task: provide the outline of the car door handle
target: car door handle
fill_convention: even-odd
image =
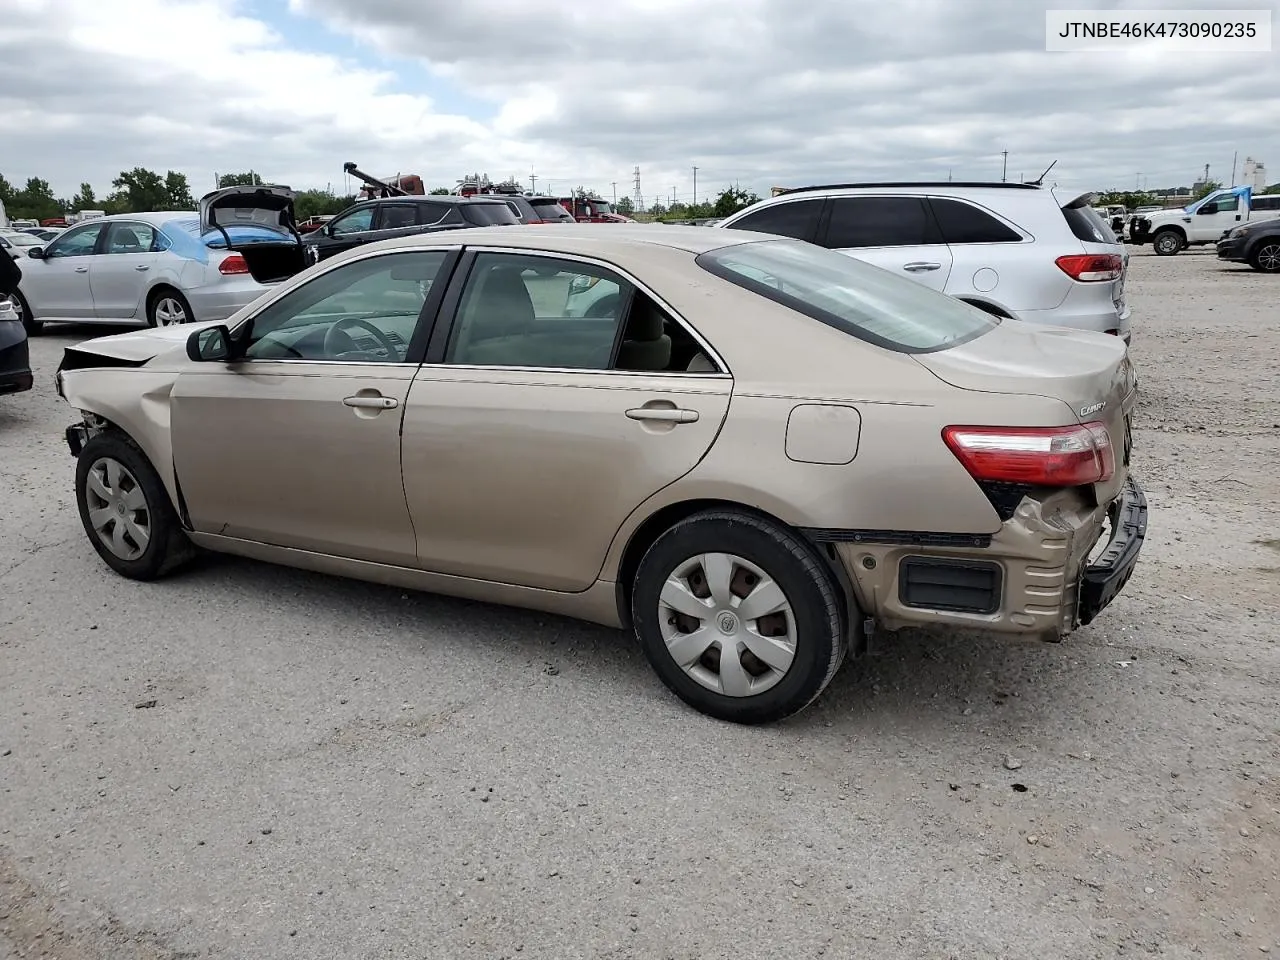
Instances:
[[[393,397],[361,395],[355,395],[343,398],[343,404],[349,407],[360,408],[391,409],[398,406],[398,400]]]
[[[134,269],[138,271],[145,271],[149,269],[149,265],[145,264],[139,264],[135,265]]]
[[[74,268],[74,272],[81,273],[88,273],[88,266],[78,266]]]
[[[641,421],[658,421],[676,423],[691,423],[699,420],[699,413],[694,410],[666,407],[640,407],[626,410],[626,416],[631,419]]]
[[[940,269],[941,264],[937,262],[914,261],[903,265],[903,269],[907,271],[914,272],[932,271]]]

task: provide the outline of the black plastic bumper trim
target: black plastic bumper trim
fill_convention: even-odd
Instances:
[[[1086,567],[1081,575],[1078,621],[1082,626],[1091,623],[1115,598],[1127,583],[1137,563],[1147,529],[1148,507],[1145,495],[1132,475],[1127,481],[1124,491],[1114,504],[1112,515],[1112,535],[1105,551],[1094,563]]]
[[[993,535],[937,532],[822,528],[804,528],[803,532],[814,541],[832,543],[864,543],[882,545],[928,546],[939,547],[990,547]]]

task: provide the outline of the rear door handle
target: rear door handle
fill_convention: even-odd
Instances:
[[[641,421],[658,421],[676,423],[691,423],[699,420],[699,413],[695,410],[675,408],[641,407],[626,410],[626,416],[631,419]]]
[[[392,397],[360,395],[344,397],[342,402],[349,407],[361,408],[390,409],[398,407],[398,400]]]
[[[940,269],[941,264],[937,262],[932,262],[916,261],[904,264],[902,269],[912,272],[916,272],[931,271]]]
[[[86,266],[78,266],[74,268],[75,272],[80,273],[87,273],[89,268]]]
[[[143,264],[137,264],[134,269],[138,271],[145,271],[149,269],[149,265]]]

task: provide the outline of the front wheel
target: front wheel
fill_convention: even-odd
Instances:
[[[1182,237],[1176,231],[1168,230],[1157,233],[1153,240],[1153,246],[1156,253],[1162,256],[1170,256],[1179,253],[1186,245]]]
[[[843,619],[837,588],[820,557],[794,534],[760,517],[731,511],[707,511],[680,522],[659,537],[641,560],[632,591],[633,626],[652,667],[669,689],[695,709],[722,720],[748,724],[770,723],[802,710],[818,697],[834,676],[844,656]]]
[[[1270,239],[1263,242],[1250,254],[1249,263],[1254,269],[1263,272],[1280,272],[1280,239]]]
[[[189,559],[194,553],[194,547],[187,538],[161,479],[141,450],[129,439],[119,433],[107,432],[92,437],[83,447],[78,457],[76,473],[76,492],[80,515],[85,531],[98,554],[116,572],[131,579],[147,581],[159,578]]]

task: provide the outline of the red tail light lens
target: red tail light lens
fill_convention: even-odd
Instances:
[[[1075,280],[1083,282],[1092,282],[1113,281],[1120,278],[1124,270],[1124,262],[1121,256],[1113,254],[1098,255],[1094,254],[1081,254],[1079,255],[1068,255],[1057,258],[1056,265]]]
[[[244,258],[240,253],[231,253],[221,261],[218,268],[221,275],[238,275],[249,274],[249,269],[247,263]]]
[[[974,426],[949,426],[943,430],[943,440],[975,480],[1008,482],[1055,488],[1079,486],[1106,481],[1113,476],[1115,469],[1115,454],[1106,426],[1099,421],[1082,425],[1039,428]]]

